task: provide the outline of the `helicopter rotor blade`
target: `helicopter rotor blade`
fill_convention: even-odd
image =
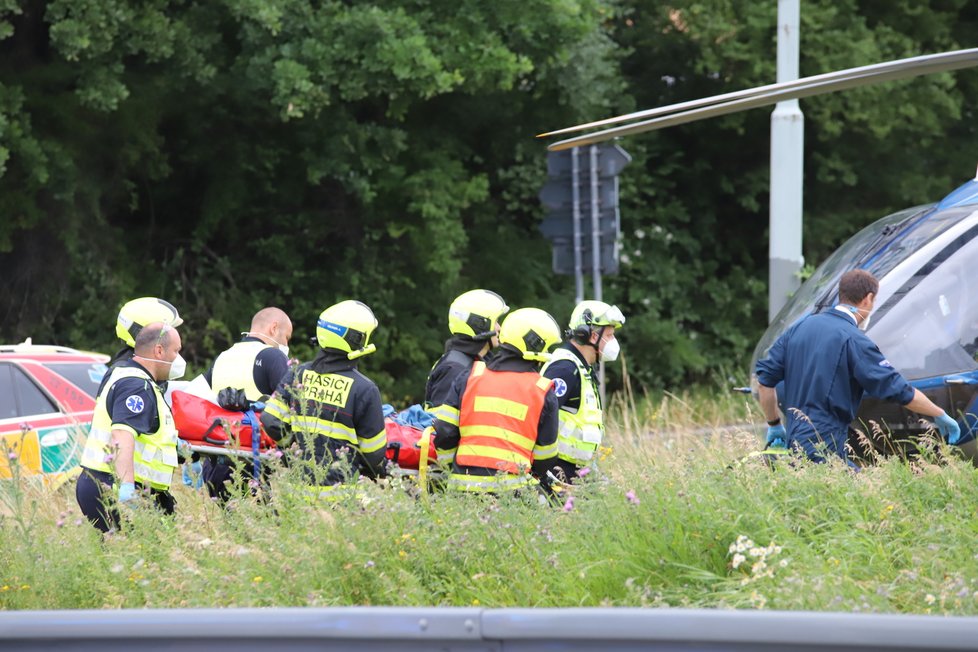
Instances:
[[[978,66],[978,48],[969,49],[909,58],[824,74],[675,104],[546,133],[539,137],[577,131],[596,126],[621,122],[641,117],[651,117],[649,119],[556,142],[548,146],[549,151],[557,151],[606,141],[616,137],[645,132],[800,98],[933,73]]]

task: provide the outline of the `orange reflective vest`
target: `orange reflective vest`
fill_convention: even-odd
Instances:
[[[459,420],[460,442],[455,458],[456,465],[467,467],[482,467],[512,474],[524,474],[529,473],[538,432],[539,421],[547,392],[553,382],[535,372],[508,372],[488,370],[482,361],[474,363],[463,394]]]

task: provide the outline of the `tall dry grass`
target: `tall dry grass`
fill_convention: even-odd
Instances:
[[[409,479],[382,486],[366,482],[339,502],[313,504],[299,496],[294,471],[283,469],[274,480],[272,499],[266,504],[242,492],[226,510],[186,487],[177,487],[178,514],[170,520],[145,507],[131,511],[124,531],[104,538],[80,518],[71,484],[53,493],[9,483],[4,486],[5,513],[0,531],[0,608],[13,609],[152,607],[387,605],[582,606],[677,606],[978,614],[978,551],[974,550],[978,488],[975,469],[937,448],[912,464],[888,459],[855,475],[840,464],[815,465],[782,459],[773,470],[753,454],[760,445],[756,408],[744,396],[702,390],[638,397],[626,392],[611,401],[608,438],[597,468],[555,504],[541,504],[532,496],[491,498],[447,493],[420,500]]]

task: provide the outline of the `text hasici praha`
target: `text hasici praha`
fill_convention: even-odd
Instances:
[[[308,371],[303,374],[301,394],[304,399],[309,399],[343,408],[347,402],[354,380],[343,376],[332,374],[320,374]]]

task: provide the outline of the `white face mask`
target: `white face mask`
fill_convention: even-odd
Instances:
[[[266,338],[270,340],[276,344],[278,349],[287,357],[289,353],[289,345],[279,343],[278,341],[266,334],[260,334],[248,332],[244,332],[242,335],[250,336],[260,338]]]
[[[613,339],[607,340],[601,352],[601,360],[607,362],[614,361],[618,358],[620,351],[620,344],[616,338],[611,338]]]
[[[168,376],[168,380],[176,380],[182,378],[186,371],[186,360],[178,353],[172,362],[165,363],[170,365],[170,370]]]
[[[856,317],[862,316],[863,309],[847,304],[839,304]],[[867,330],[869,326],[871,316],[871,312],[867,311],[866,315],[858,324],[858,328],[863,331]]]
[[[134,357],[152,362],[170,365],[170,369],[167,378],[169,380],[176,380],[182,378],[186,371],[186,362],[178,352],[173,361],[169,361],[146,358],[142,356],[132,356]]]

